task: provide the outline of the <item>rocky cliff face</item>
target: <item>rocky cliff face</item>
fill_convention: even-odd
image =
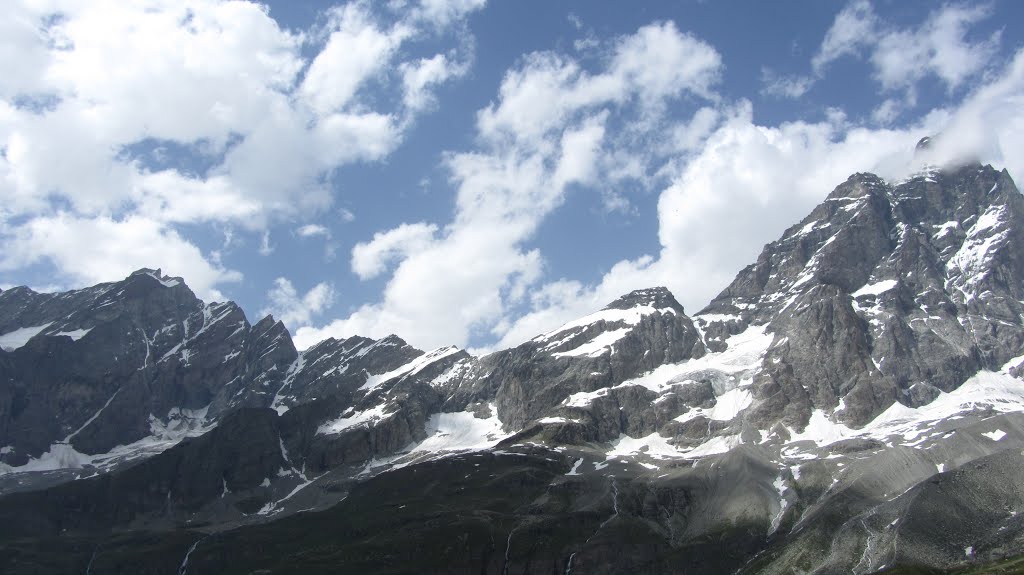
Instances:
[[[976,165],[949,171],[930,170],[895,184],[857,173],[761,253],[709,306],[690,318],[666,288],[642,289],[514,348],[476,358],[452,346],[424,352],[396,337],[330,339],[298,354],[282,325],[267,317],[252,327],[234,304],[203,304],[180,280],[143,269],[121,282],[60,294],[38,294],[21,287],[0,293],[0,415],[0,493],[0,548],[9,572],[162,572],[189,567],[223,573],[347,568],[364,572],[465,572],[709,573],[872,572],[898,566],[955,569],[1004,561],[1024,547],[1024,499],[1014,486],[1024,446],[1024,243],[1024,200],[1007,173]],[[69,551],[59,555],[41,551],[56,545]],[[18,522],[31,508],[39,519]]]
[[[767,325],[770,332],[785,335],[786,341],[772,350],[770,366],[755,382],[754,420],[763,426],[779,419],[789,425],[803,427],[815,409],[833,414],[835,419],[860,427],[896,402],[915,408],[955,389],[980,369],[997,370],[1021,353],[1022,337],[1024,251],[1018,250],[1024,231],[1024,200],[1007,173],[972,165],[952,172],[932,170],[891,186],[871,174],[856,174],[830,194],[819,207],[764,250],[756,263],[745,269],[701,314],[712,346],[750,325]]]
[[[284,325],[268,317],[252,327],[235,303],[204,303],[196,297],[180,278],[162,277],[158,270],[140,270],[122,281],[62,294],[39,294],[22,287],[0,293],[0,331],[6,346],[0,373],[0,438],[4,446],[0,461],[16,466],[48,453],[58,466],[61,451],[95,454],[148,439],[179,438],[214,424],[222,414],[241,406],[267,405],[297,354]]]

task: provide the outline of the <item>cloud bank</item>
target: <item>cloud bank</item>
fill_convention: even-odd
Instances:
[[[724,65],[714,47],[668,23],[648,26],[615,41],[602,70],[588,72],[571,54],[543,52],[528,55],[504,76],[496,101],[477,113],[478,151],[450,153],[446,161],[459,197],[453,219],[441,229],[425,223],[405,224],[353,249],[352,268],[364,278],[390,271],[383,299],[323,326],[300,328],[297,340],[306,345],[327,336],[398,333],[422,347],[492,341],[478,352],[511,346],[601,306],[629,290],[655,285],[667,285],[691,313],[698,311],[788,225],[802,217],[853,172],[872,171],[894,181],[921,167],[921,160],[939,164],[977,158],[1024,174],[1024,162],[1011,151],[1021,149],[1024,117],[1024,51],[969,90],[957,106],[933,110],[898,129],[878,125],[876,117],[855,121],[836,108],[819,121],[763,125],[755,121],[752,102],[727,99],[715,89]],[[881,98],[912,94],[917,82],[931,74],[955,90],[991,67],[995,37],[973,45],[965,40],[965,30],[988,12],[949,5],[929,15],[918,29],[896,29],[879,20],[867,2],[854,2],[840,12],[809,65],[814,74],[825,75],[835,59],[853,56],[870,59]],[[658,184],[658,251],[616,263],[594,284],[546,276],[543,252],[530,244],[539,224],[563,203],[571,183],[621,182],[620,166],[632,162]],[[666,123],[662,109],[681,98],[700,104],[688,119]],[[928,158],[914,160],[914,145],[924,135],[940,134]],[[905,52],[900,42],[922,43],[924,52]],[[650,145],[639,149],[628,144],[639,132]],[[608,127],[621,117],[631,119],[611,132]]]
[[[276,221],[305,219],[327,210],[336,199],[324,180],[342,165],[382,160],[398,147],[418,116],[430,108],[434,89],[465,74],[470,57],[452,30],[483,3],[430,1],[403,8],[400,16],[377,11],[360,1],[331,9],[313,30],[284,30],[262,5],[244,1],[156,0],[142,4],[111,0],[34,2],[14,0],[0,27],[0,189],[0,217],[5,224],[0,236],[0,270],[11,270],[33,262],[51,262],[68,284],[117,279],[127,264],[111,265],[110,247],[145,245],[146,265],[184,276],[203,298],[220,298],[217,286],[241,279],[241,272],[222,267],[214,254],[205,254],[181,231],[184,226],[215,225],[262,231]],[[413,42],[451,38],[452,47],[424,61],[406,54],[405,47]],[[76,245],[96,241],[91,250]],[[141,259],[126,253],[125,262]]]

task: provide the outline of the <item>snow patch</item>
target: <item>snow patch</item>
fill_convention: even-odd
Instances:
[[[383,403],[372,408],[358,412],[354,412],[351,408],[345,412],[347,415],[332,421],[322,424],[317,430],[318,435],[338,434],[347,429],[363,425],[369,427],[378,422],[388,418],[395,413],[386,413],[385,410],[389,406]]]
[[[569,472],[564,475],[569,476],[575,476],[582,475],[577,471],[582,464],[584,462],[584,458],[578,458],[575,462],[572,468]]]
[[[0,474],[40,471],[50,471],[58,469],[76,469],[91,467],[101,470],[109,469],[118,463],[160,453],[179,443],[183,438],[199,436],[215,427],[206,421],[208,406],[199,410],[174,408],[169,411],[166,422],[150,415],[150,427],[151,435],[129,444],[116,446],[107,453],[91,455],[78,452],[68,443],[60,442],[53,444],[47,452],[29,460],[25,465],[14,467],[0,463]]]
[[[690,450],[683,452],[683,456],[689,459],[704,457],[710,455],[726,453],[741,444],[741,438],[737,435],[730,435],[728,436],[721,436],[715,437]]]
[[[492,416],[484,419],[478,418],[470,412],[438,413],[431,415],[425,427],[428,438],[407,450],[409,452],[424,452],[437,453],[442,452],[487,449],[513,434],[502,431],[502,424],[497,415],[496,405],[490,404]]]
[[[302,476],[303,482],[294,487],[292,491],[279,500],[270,502],[264,505],[256,514],[265,516],[276,513],[280,511],[278,506],[292,497],[313,483],[318,478],[308,479],[303,474]]]
[[[981,215],[967,233],[967,237],[957,252],[947,263],[947,272],[960,276],[957,280],[957,286],[964,294],[967,299],[971,299],[969,294],[964,290],[975,286],[987,273],[988,263],[997,249],[1004,245],[1008,237],[1008,232],[1005,228],[1004,206],[992,206]],[[1004,228],[1000,231],[995,231],[999,228]]]
[[[95,420],[99,417],[99,416],[111,403],[121,390],[119,387],[107,400],[103,406],[96,412],[83,424],[76,430],[66,436],[63,442],[68,443],[79,433],[91,424]]]
[[[630,326],[635,326],[645,317],[656,313],[675,314],[675,310],[671,308],[658,308],[648,305],[638,305],[632,308],[624,309],[604,309],[567,323],[554,330],[535,337],[532,341],[545,342],[549,341],[556,336],[570,330],[587,327],[601,321],[611,324],[616,323],[623,323]]]
[[[933,227],[938,229],[933,236],[933,239],[940,239],[950,233],[954,232],[959,226],[959,222],[955,221],[950,221],[943,224],[934,226]]]
[[[682,423],[701,417],[719,421],[731,421],[743,410],[750,406],[754,398],[748,389],[735,388],[716,398],[716,404],[711,408],[693,408],[673,419]]]
[[[726,339],[727,349],[718,353],[710,353],[697,359],[689,360],[681,363],[663,365],[637,378],[625,381],[616,387],[640,385],[656,392],[663,392],[686,376],[700,371],[713,370],[729,375],[736,375],[755,370],[760,367],[764,355],[771,343],[774,336],[766,331],[766,326],[751,326],[741,333]]]
[[[719,398],[722,402],[710,410],[695,413],[692,417],[714,414],[714,418],[732,419],[736,413],[750,405],[751,399],[748,392],[741,392],[731,395],[727,393],[738,387],[743,387],[753,381],[753,372],[759,369],[765,353],[775,337],[766,330],[766,326],[751,326],[741,333],[726,339],[727,349],[718,353],[710,353],[704,356],[679,363],[662,365],[647,373],[609,388],[604,388],[589,392],[580,392],[570,395],[563,403],[569,407],[585,407],[597,398],[605,396],[613,389],[640,385],[659,394],[670,392],[672,387],[686,380],[688,375],[706,371],[716,371],[731,377],[725,380],[734,383],[734,387],[725,390]]]
[[[567,423],[570,421],[564,417],[546,417],[539,420],[538,419],[538,423],[543,424],[552,424]]]
[[[623,328],[621,329],[601,333],[593,339],[569,351],[553,353],[552,357],[561,357],[582,356],[597,357],[601,355],[615,343],[627,335],[633,328]]]
[[[694,317],[694,320],[703,321],[708,324],[716,322],[723,322],[738,321],[742,319],[741,316],[734,314],[723,314],[710,313],[699,315]]]
[[[736,388],[727,392],[716,398],[716,403],[708,415],[709,419],[721,421],[729,421],[733,419],[742,411],[751,405],[753,401],[752,393],[747,389]]]
[[[573,407],[582,408],[587,407],[593,400],[607,395],[609,388],[604,388],[591,392],[579,392],[572,394],[562,402],[568,407]]]
[[[1004,220],[1004,206],[991,206],[977,219],[970,232],[969,236],[975,236],[987,230],[993,229],[999,226]]]
[[[840,423],[831,422],[822,410],[814,410],[806,428],[801,433],[791,432],[791,442],[810,440],[820,447],[848,438],[861,437],[883,440],[894,438],[906,445],[931,429],[936,421],[954,419],[967,412],[989,409],[999,413],[1024,412],[1024,387],[1020,380],[1005,373],[981,371],[970,378],[956,390],[948,393],[942,393],[930,403],[916,408],[911,408],[896,402],[861,429],[852,429]],[[998,430],[983,434],[996,442],[1004,436],[1005,432]],[[917,445],[926,435],[912,444]]]
[[[175,407],[168,411],[166,422],[152,415],[149,416],[150,431],[152,436],[161,439],[182,439],[189,436],[199,435],[209,430],[206,419],[210,405],[199,409],[192,409]]]
[[[439,387],[447,384],[457,378],[462,376],[472,367],[472,363],[465,359],[463,359],[458,361],[442,374],[431,380],[430,385],[433,387]]]
[[[781,497],[783,495],[786,488],[784,476],[780,475],[773,481],[773,486]]]
[[[167,277],[162,277],[155,273],[147,272],[146,275],[150,276],[161,284],[165,287],[175,287],[181,283],[178,279]]]
[[[770,535],[777,531],[784,516],[785,512],[788,507],[788,502],[784,497],[784,493],[786,489],[785,481],[782,475],[779,475],[772,484],[779,496],[779,510],[773,518],[769,528],[768,535]]]
[[[0,348],[10,351],[17,349],[23,346],[32,338],[50,326],[52,322],[46,324],[21,328],[0,335]]]
[[[50,446],[49,450],[38,457],[30,459],[26,464],[16,467],[0,464],[0,473],[50,471],[61,469],[79,469],[92,463],[92,457],[76,451],[69,443],[55,443]]]
[[[433,363],[460,351],[458,347],[452,346],[448,346],[436,349],[417,357],[408,363],[388,372],[381,374],[371,375],[367,380],[359,389],[369,392],[377,388],[383,383],[401,376],[414,375]]]
[[[795,233],[794,236],[798,236],[807,234],[813,231],[822,223],[817,220],[808,223]],[[823,227],[828,225],[826,222]]]
[[[1009,373],[1011,369],[1021,367],[1021,364],[1024,364],[1024,354],[1011,359],[1002,366],[1000,370],[1003,373]]]
[[[1008,434],[1000,429],[997,429],[991,432],[985,432],[980,434],[987,437],[993,441],[999,441],[1004,438]]]
[[[271,403],[270,407],[276,411],[278,415],[282,415],[289,410],[289,406],[281,404],[285,398],[283,394],[284,389],[291,385],[296,375],[301,372],[305,364],[307,350],[303,352],[299,352],[297,357],[292,363],[286,371],[283,383],[276,393]]]
[[[884,280],[873,284],[866,284],[851,295],[855,298],[867,295],[874,295],[876,296],[886,292],[896,287],[897,283],[896,280]]]
[[[812,441],[819,446],[833,443],[854,435],[855,431],[839,423],[832,422],[822,409],[814,409],[804,430],[798,433],[790,430],[791,442],[806,441]]]
[[[612,442],[612,449],[606,453],[606,458],[610,459],[616,457],[633,455],[642,453],[652,458],[659,459],[670,457],[680,457],[680,452],[676,447],[670,444],[666,438],[655,432],[645,437],[639,438],[633,438],[626,435],[621,435]]]
[[[81,329],[70,331],[59,332],[52,335],[59,336],[69,336],[72,340],[76,341],[80,339],[90,332],[92,328],[86,329]]]

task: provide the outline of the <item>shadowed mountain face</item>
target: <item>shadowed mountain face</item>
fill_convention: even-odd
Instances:
[[[61,294],[39,294],[20,287],[0,293],[0,564],[10,573],[349,572],[596,573],[869,573],[884,570],[969,569],[1010,563],[1024,546],[1024,492],[1019,488],[1024,438],[1024,199],[1007,173],[976,165],[949,171],[926,171],[898,184],[857,173],[762,252],[709,306],[691,318],[665,288],[642,289],[514,348],[477,358],[453,347],[419,351],[397,337],[328,339],[298,354],[282,324],[268,317],[251,326],[236,305],[200,302],[181,280],[144,269],[119,282]]]
[[[18,466],[49,451],[53,459],[68,457],[72,449],[83,454],[107,453],[114,447],[148,439],[179,438],[215,423],[221,415],[235,408],[267,404],[297,354],[284,325],[268,317],[253,326],[234,303],[205,303],[196,298],[180,278],[163,278],[158,270],[140,270],[122,281],[61,294],[39,294],[22,287],[0,293],[0,342],[6,350],[0,371],[0,432],[5,451],[0,457],[6,464]]]

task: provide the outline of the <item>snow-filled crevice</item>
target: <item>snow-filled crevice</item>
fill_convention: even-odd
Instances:
[[[113,401],[121,390],[119,387],[108,399],[102,407],[96,412],[84,423],[77,429],[64,438],[62,442],[65,443],[70,443],[70,441],[82,431],[96,420]]]

